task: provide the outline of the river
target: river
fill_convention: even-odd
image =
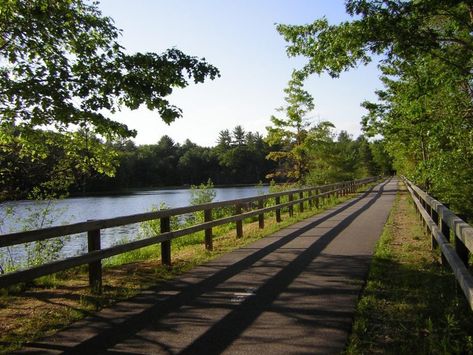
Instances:
[[[134,214],[147,212],[164,204],[169,208],[180,207],[190,205],[191,189],[158,189],[133,191],[123,195],[80,197],[49,201],[21,201],[7,202],[0,204],[0,234],[5,234],[20,231],[74,223],[94,219],[103,219]],[[107,247],[138,238],[140,234],[140,224],[135,224],[102,230],[102,247]],[[216,195],[214,201],[222,201],[254,196],[268,191],[268,186],[261,187],[240,187],[214,188]],[[86,238],[83,234],[73,236],[67,239],[61,253],[62,257],[77,255],[86,250]],[[0,248],[0,266],[13,262],[17,264],[22,262],[26,255],[24,245],[7,248]]]

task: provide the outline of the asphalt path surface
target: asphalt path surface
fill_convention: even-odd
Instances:
[[[381,233],[397,192],[397,179],[383,182],[364,194],[316,216],[312,217],[194,269],[175,280],[161,284],[128,301],[121,302],[73,325],[55,335],[23,348],[20,353],[140,354],[322,354],[340,353],[344,348],[350,332],[357,299],[366,278],[375,244]]]

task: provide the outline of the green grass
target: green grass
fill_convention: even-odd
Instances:
[[[456,354],[473,353],[473,313],[470,309],[460,288],[450,270],[439,263],[439,252],[430,250],[430,237],[424,235],[408,193],[403,188],[397,197],[382,235],[377,245],[366,284],[358,304],[352,332],[345,353],[350,354],[366,354],[377,353],[400,354]]]

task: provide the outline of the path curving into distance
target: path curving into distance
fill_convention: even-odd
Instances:
[[[279,231],[252,244],[222,256],[209,263],[195,268],[173,281],[162,284],[128,301],[122,302],[74,324],[55,335],[21,349],[21,353],[156,354],[321,354],[338,353],[344,349],[350,330],[357,300],[367,274],[375,244],[381,233],[398,190],[398,182],[395,178],[383,182],[368,192],[322,213]]]

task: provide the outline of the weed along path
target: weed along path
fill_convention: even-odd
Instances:
[[[368,192],[327,211],[291,226],[194,269],[175,280],[170,281],[76,323],[55,335],[21,349],[21,353],[70,353],[195,354],[214,354],[218,353],[241,354],[338,353],[343,350],[350,330],[357,299],[367,273],[374,246],[381,233],[397,191],[397,180],[391,179],[380,184]]]

